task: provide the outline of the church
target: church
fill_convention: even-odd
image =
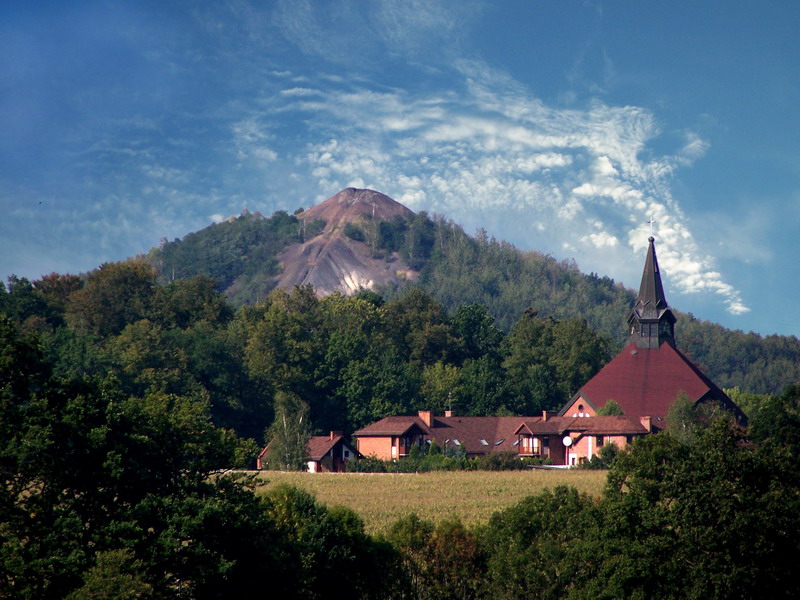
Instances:
[[[663,430],[672,404],[683,394],[695,405],[710,403],[731,413],[739,425],[746,426],[748,418],[731,399],[705,375],[676,347],[674,329],[677,320],[666,300],[655,250],[655,240],[651,235],[638,296],[628,318],[629,338],[625,348],[580,389],[558,413],[546,411],[539,417],[458,417],[450,413],[437,418],[429,411],[421,411],[417,417],[387,417],[354,433],[360,453],[388,460],[401,459],[409,454],[412,446],[435,442],[442,447],[451,444],[463,447],[468,457],[494,452],[511,451],[522,457],[539,457],[561,466],[574,466],[591,459],[606,444],[613,443],[622,449],[637,438]],[[604,415],[603,410],[612,400],[618,405],[622,414]]]
[[[559,416],[595,416],[610,400],[614,400],[621,408],[624,415],[650,419],[652,429],[662,429],[671,406],[679,394],[684,394],[695,404],[713,402],[730,411],[739,424],[746,425],[747,418],[728,396],[705,375],[676,347],[674,326],[677,321],[666,300],[655,250],[654,238],[650,237],[644,269],[637,299],[628,317],[629,339],[626,347],[578,391],[560,412]]]
[[[609,418],[597,416],[610,401],[616,402],[632,431],[638,421],[644,433],[655,433],[664,429],[671,406],[679,396],[683,395],[695,406],[708,402],[731,413],[738,424],[747,426],[747,417],[736,404],[676,347],[675,336],[676,319],[666,300],[655,249],[655,240],[651,235],[638,295],[627,320],[629,337],[626,347],[580,389],[559,413],[559,419],[571,419],[573,428],[585,418],[587,427],[590,422]],[[592,447],[590,435],[563,437],[565,465],[577,464],[590,458],[598,450],[599,436]],[[629,434],[624,441],[620,438],[614,442],[620,447],[633,440]]]

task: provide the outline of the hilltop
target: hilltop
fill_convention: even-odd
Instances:
[[[327,295],[337,291],[347,295],[353,294],[362,289],[371,289],[399,283],[405,280],[416,281],[419,274],[394,252],[388,261],[382,254],[376,254],[375,240],[379,237],[379,223],[394,221],[404,223],[415,216],[411,210],[383,194],[372,190],[347,188],[314,207],[296,215],[301,222],[325,222],[324,227],[316,236],[306,241],[291,244],[277,256],[283,270],[276,280],[276,287],[291,288],[297,285],[311,284],[319,295]],[[370,233],[373,243],[366,243]]]

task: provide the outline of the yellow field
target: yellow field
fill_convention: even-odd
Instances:
[[[364,520],[367,532],[373,534],[383,532],[393,521],[414,511],[423,519],[436,521],[457,515],[467,525],[485,523],[493,513],[543,489],[567,484],[593,496],[600,496],[606,477],[606,471],[573,470],[491,471],[436,472],[415,474],[333,473],[318,474],[270,471],[261,473],[259,477],[267,481],[265,488],[281,483],[291,484],[311,492],[320,501],[328,506],[341,505],[354,509]]]

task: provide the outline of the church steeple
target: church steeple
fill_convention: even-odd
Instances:
[[[639,348],[656,348],[665,342],[675,347],[674,326],[676,318],[669,307],[666,300],[660,274],[654,246],[654,239],[651,235],[646,260],[637,300],[628,318],[628,323],[630,334],[630,341],[636,343]]]

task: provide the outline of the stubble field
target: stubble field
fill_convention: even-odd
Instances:
[[[476,471],[438,472],[414,474],[338,473],[317,474],[294,472],[264,471],[257,476],[264,482],[263,490],[282,483],[294,485],[311,493],[321,502],[329,506],[342,505],[353,509],[364,520],[367,534],[379,534],[398,518],[413,512],[421,518],[436,522],[454,516],[467,525],[485,524],[492,514],[544,489],[564,485],[572,486],[594,497],[601,495],[606,478],[606,471],[572,470],[493,471]]]

